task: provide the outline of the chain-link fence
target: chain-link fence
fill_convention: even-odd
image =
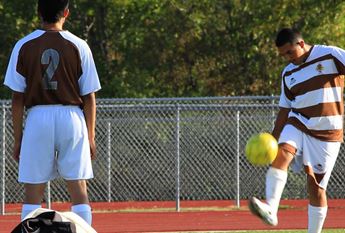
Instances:
[[[176,200],[177,206],[180,200],[235,200],[246,199],[254,195],[263,198],[266,167],[253,167],[247,161],[244,154],[245,143],[252,134],[272,130],[278,107],[276,97],[216,97],[214,98],[128,99],[98,99],[96,135],[98,158],[93,163],[95,178],[89,182],[89,192],[91,201],[97,202],[132,201],[159,201]],[[11,158],[13,142],[10,107],[10,101],[2,101],[0,113],[1,124],[0,183],[0,193],[3,211],[5,203],[17,203],[23,200],[23,187],[17,181],[17,163]],[[328,187],[329,198],[345,198],[343,169],[345,162],[343,146]],[[289,173],[289,179],[283,194],[283,198],[295,199],[306,198],[305,175]],[[53,201],[69,201],[68,195],[62,178],[52,182],[46,199]]]

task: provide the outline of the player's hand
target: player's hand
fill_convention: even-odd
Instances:
[[[94,139],[89,139],[90,147],[90,152],[91,158],[93,161],[96,157],[96,144]]]
[[[14,144],[13,153],[13,158],[18,162],[19,162],[20,152],[21,147],[21,143],[16,143]]]

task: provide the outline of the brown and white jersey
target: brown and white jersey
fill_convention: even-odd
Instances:
[[[90,49],[86,42],[71,33],[67,31],[51,31],[37,30],[18,41],[13,50],[11,56],[7,70],[4,84],[14,91],[24,93],[25,97],[25,106],[29,108],[36,105],[53,105],[57,104],[68,105],[82,105],[82,101],[81,97],[90,93],[98,91],[101,87],[92,54]]]
[[[291,124],[304,132],[321,140],[326,141],[343,141],[343,120],[344,108],[343,95],[345,67],[345,51],[337,47],[330,46],[314,45],[310,51],[308,57],[304,63],[300,65],[289,64],[284,70],[282,74],[282,90],[280,98],[279,107],[291,109],[288,116],[287,124]]]

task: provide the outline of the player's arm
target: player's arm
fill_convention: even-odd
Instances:
[[[272,134],[276,139],[278,141],[280,134],[287,121],[289,112],[290,112],[290,108],[284,108],[280,107],[276,120],[274,128],[272,132]]]
[[[83,106],[84,114],[88,132],[88,137],[90,144],[91,159],[95,159],[96,155],[95,133],[96,111],[96,104],[95,93],[91,93],[84,96],[82,96],[83,102]]]
[[[23,119],[24,111],[24,94],[22,93],[13,91],[12,98],[12,118],[14,134],[14,143],[13,156],[16,161],[19,161],[20,150],[21,146],[22,134]]]

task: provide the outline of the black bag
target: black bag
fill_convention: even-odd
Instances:
[[[23,221],[18,225],[15,227],[11,233],[72,233],[71,224],[70,222],[61,222],[53,221],[55,215],[55,211],[48,211],[50,212],[45,212],[40,214],[33,218],[29,218]]]

